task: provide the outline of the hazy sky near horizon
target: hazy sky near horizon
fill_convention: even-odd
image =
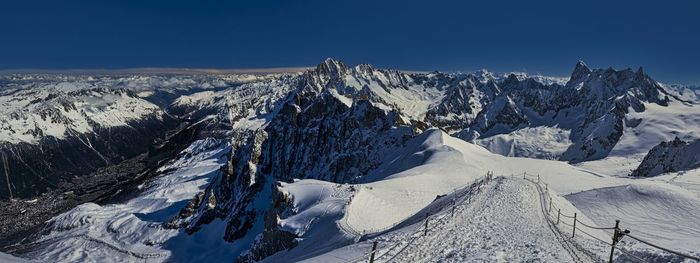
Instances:
[[[392,1],[364,0],[342,1],[278,1],[268,0],[246,1],[123,0],[119,1],[73,0],[3,0],[0,4],[0,69],[103,69],[149,67],[204,68],[255,68],[313,66],[327,57],[337,58],[349,64],[368,63],[381,67],[411,70],[467,71],[485,68],[494,71],[520,71],[567,77],[579,59],[595,68],[613,67],[619,68],[643,66],[650,75],[665,82],[700,84],[700,1],[688,0],[660,1],[567,1],[557,0],[535,1]]]

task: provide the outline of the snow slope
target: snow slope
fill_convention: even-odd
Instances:
[[[700,138],[700,105],[672,102],[666,107],[653,104],[645,104],[646,111],[642,112],[630,112],[625,119],[623,135],[607,157],[599,160],[580,163],[576,165],[582,168],[606,174],[621,176],[628,175],[639,166],[647,152],[659,143],[672,140],[676,137],[686,141]]]
[[[161,169],[165,174],[149,184],[142,186],[143,192],[136,197],[123,204],[112,204],[101,206],[94,203],[86,203],[54,218],[49,222],[48,233],[36,242],[39,250],[24,256],[40,261],[67,262],[132,262],[145,260],[160,261],[177,260],[183,262],[210,259],[232,259],[239,253],[221,239],[222,229],[218,229],[215,221],[210,228],[190,236],[182,230],[164,228],[163,224],[180,211],[194,195],[203,189],[226,161],[225,154],[231,150],[228,145],[217,140],[207,139],[196,142],[182,153],[182,157]],[[201,250],[207,250],[206,254],[194,253]]]
[[[653,235],[666,236],[667,241],[660,240],[660,244],[681,249],[687,249],[696,245],[698,241],[696,234],[700,228],[694,216],[688,216],[689,211],[699,211],[697,198],[683,193],[685,191],[664,181],[646,181],[606,176],[587,171],[559,161],[537,160],[525,158],[511,158],[493,154],[478,146],[453,138],[438,130],[432,130],[422,137],[417,139],[424,143],[412,147],[413,154],[405,154],[393,161],[394,166],[410,168],[402,171],[375,177],[373,181],[353,186],[356,190],[349,205],[345,205],[347,198],[342,198],[332,211],[332,217],[322,215],[305,221],[304,229],[313,229],[318,221],[324,230],[336,220],[339,227],[323,233],[340,239],[325,243],[326,235],[301,235],[300,250],[293,249],[281,252],[269,258],[269,263],[283,258],[306,259],[312,262],[338,262],[361,255],[369,250],[369,241],[343,246],[364,235],[380,234],[380,240],[396,240],[390,235],[402,235],[402,239],[417,227],[397,230],[392,228],[413,218],[424,208],[430,205],[437,196],[448,195],[461,186],[472,182],[488,170],[493,170],[497,174],[520,177],[523,171],[539,175],[542,181],[547,184],[549,192],[555,196],[555,204],[568,214],[579,213],[579,219],[590,225],[608,226],[614,223],[614,219],[621,219],[623,227],[631,226],[643,221],[644,232]],[[534,214],[524,215],[527,211],[507,208],[513,206],[532,206],[534,194],[530,185],[508,185],[507,195],[500,197],[498,192],[488,195],[488,209],[466,212],[463,216],[471,217],[474,222],[482,222],[483,227],[463,226],[449,226],[474,234],[472,242],[465,239],[464,246],[468,246],[486,234],[498,236],[507,228],[507,222],[518,219],[529,227],[524,229],[511,229],[511,231],[522,231],[523,239],[533,238],[541,241],[527,242],[535,246],[504,252],[497,245],[482,247],[476,246],[459,248],[443,245],[453,238],[460,238],[452,228],[446,227],[441,240],[425,241],[428,248],[422,252],[416,251],[412,257],[419,262],[434,258],[458,261],[460,256],[466,258],[476,257],[488,260],[526,258],[538,258],[550,260],[563,259],[560,248],[535,237],[549,234],[541,230],[544,226]],[[634,194],[625,198],[600,194],[620,192],[608,189],[639,189],[643,187],[656,195],[644,195],[646,199],[634,201]],[[603,258],[605,249],[588,244],[596,241],[589,240],[583,244]],[[599,238],[609,239],[608,233],[589,231]],[[497,243],[502,238],[484,242],[510,247],[507,243]],[[508,211],[521,211],[520,215],[493,214]],[[684,205],[674,206],[665,203],[677,201]],[[326,244],[323,249],[315,250],[316,244]],[[307,179],[286,186],[303,183],[308,186]],[[693,230],[687,232],[679,231],[680,227]],[[563,227],[560,231],[571,231]],[[483,235],[475,234],[482,230]],[[307,214],[301,208],[300,213]],[[542,252],[537,255],[534,250]],[[328,247],[341,246],[335,249]]]
[[[20,258],[15,257],[11,255],[5,254],[1,252],[0,253],[0,262],[5,263],[30,263],[35,261],[32,261]]]
[[[601,175],[558,161],[506,157],[492,153],[482,147],[454,138],[439,130],[432,129],[408,142],[406,147],[393,154],[363,182],[355,184],[338,184],[310,179],[281,184],[279,188],[292,202],[291,212],[280,216],[278,223],[281,229],[296,234],[298,243],[294,248],[282,251],[264,260],[268,262],[313,261],[340,262],[367,252],[369,243],[363,236],[393,240],[408,235],[420,225],[421,212],[439,196],[450,194],[480,178],[489,170],[497,174],[519,177],[523,171],[538,175],[555,197],[556,204],[570,213],[577,212],[590,224],[608,225],[617,218],[623,220],[623,226],[641,226],[647,237],[665,236],[667,240],[659,239],[663,245],[688,249],[697,248],[698,219],[688,213],[700,209],[699,197],[663,180],[635,180]],[[231,260],[244,251],[251,240],[247,237],[228,244],[220,238],[224,226],[216,221],[207,225],[190,237],[180,230],[166,229],[159,225],[182,208],[187,196],[195,195],[227,159],[221,157],[226,148],[212,142],[197,142],[183,158],[165,168],[169,173],[145,188],[143,193],[127,203],[102,206],[86,204],[54,219],[50,234],[44,237],[40,243],[46,245],[28,257],[40,260],[55,259],[86,261],[115,261],[114,255],[128,255],[123,261],[135,261],[148,256],[150,261]],[[525,207],[533,207],[533,186],[509,183],[510,178],[485,194],[478,205],[468,207],[458,215],[472,224],[446,224],[440,227],[443,240],[452,240],[457,230],[471,234],[455,236],[464,239],[460,246],[447,246],[438,239],[421,241],[433,249],[412,252],[407,257],[420,261],[430,258],[441,258],[447,261],[457,261],[468,258],[481,258],[485,260],[508,260],[524,258],[566,261],[566,254],[549,239],[551,234],[543,230],[542,218]],[[533,242],[512,243],[501,231],[509,230],[519,239]],[[526,228],[510,228],[507,223],[513,220],[522,223]],[[504,251],[509,244],[515,245],[519,249]],[[636,189],[632,191],[617,191],[613,189]],[[402,222],[419,222],[405,226]]]
[[[368,242],[374,238],[387,238],[414,230],[426,209],[440,205],[452,194],[482,178],[487,171],[507,176],[530,173],[546,183],[558,206],[579,214],[584,221],[608,225],[613,218],[644,225],[646,233],[659,236],[673,232],[662,244],[675,247],[680,242],[695,244],[697,225],[685,210],[697,211],[697,192],[689,189],[691,180],[661,176],[664,180],[617,178],[637,157],[652,141],[674,135],[697,137],[698,124],[683,122],[696,119],[694,105],[676,101],[663,98],[657,84],[642,71],[602,69],[593,71],[580,62],[564,90],[556,80],[536,80],[509,75],[501,92],[497,78],[487,72],[475,75],[431,73],[415,74],[375,69],[366,64],[351,68],[329,58],[312,71],[272,77],[226,89],[227,82],[198,87],[204,89],[179,97],[169,109],[195,119],[208,115],[222,121],[232,140],[227,144],[199,141],[177,161],[162,168],[164,176],[144,187],[144,191],[127,203],[106,205],[86,204],[54,218],[32,258],[91,261],[230,261],[242,254],[253,260],[280,251],[264,260],[271,262],[344,259],[366,253]],[[565,256],[543,229],[541,217],[524,208],[533,206],[533,187],[507,182],[485,195],[482,203],[459,215],[480,227],[442,225],[443,240],[424,240],[429,250],[412,252],[410,258],[421,261],[436,257],[448,261],[471,257],[489,260],[513,260],[522,257],[534,260],[565,260]],[[496,246],[470,247],[472,240],[461,237],[465,246],[450,252],[440,241],[451,238],[456,230],[475,234],[474,239],[487,244],[514,244],[498,231],[507,229],[519,238],[531,241],[533,247],[520,246],[509,255]],[[571,161],[607,157],[599,161],[573,165],[560,161],[510,157],[503,155],[557,158],[570,150]],[[291,242],[281,242],[271,251],[253,252],[257,245],[275,243],[274,236],[292,234]],[[460,135],[459,130],[477,139],[475,145],[449,135]],[[506,220],[514,220],[528,226],[522,229],[507,228]],[[153,96],[160,91],[140,90],[139,96]],[[187,226],[187,230],[171,228],[174,221]],[[683,206],[671,206],[674,199],[682,200]],[[519,211],[518,215],[504,215],[505,210]],[[656,221],[665,215],[675,220]],[[491,221],[480,218],[479,214],[489,215]],[[169,220],[175,217],[195,220]],[[494,154],[481,145],[504,155]],[[541,82],[556,83],[545,87]]]

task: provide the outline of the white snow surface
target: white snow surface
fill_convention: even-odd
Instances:
[[[438,196],[447,195],[479,178],[489,169],[497,174],[520,177],[523,171],[539,176],[553,198],[555,205],[568,214],[579,213],[579,219],[590,225],[611,226],[616,218],[622,220],[621,227],[631,229],[644,229],[644,234],[638,233],[640,237],[666,236],[666,239],[652,239],[662,245],[697,253],[697,232],[700,228],[697,218],[688,214],[700,209],[697,194],[662,180],[639,180],[607,176],[556,161],[506,157],[494,154],[478,146],[453,138],[441,131],[431,129],[410,145],[405,153],[387,157],[391,159],[364,183],[353,186],[354,192],[349,194],[346,186],[334,186],[303,180],[283,186],[289,189],[304,186],[303,200],[312,200],[314,206],[295,205],[306,223],[294,219],[296,228],[282,220],[287,229],[297,233],[312,233],[316,226],[324,231],[313,234],[302,234],[299,248],[280,252],[265,261],[276,262],[282,259],[305,260],[312,262],[341,262],[367,253],[372,239],[357,243],[353,243],[362,235],[380,234],[375,240],[398,240],[392,235],[405,235],[419,227],[394,229],[394,227],[415,217]],[[438,233],[442,239],[424,241],[427,247],[406,257],[418,262],[433,261],[439,258],[449,261],[478,258],[489,261],[524,259],[551,261],[569,261],[553,241],[541,240],[549,235],[543,230],[542,220],[523,207],[532,205],[534,193],[526,186],[508,185],[503,196],[499,193],[487,194],[485,207],[478,211],[469,210],[462,215],[475,222],[475,226],[458,223],[447,226]],[[634,201],[635,194],[604,195],[609,189],[641,189],[654,195],[643,195],[644,201]],[[581,234],[578,242],[603,259],[605,249],[591,244],[597,242]],[[534,240],[517,245],[531,244],[507,251],[501,248],[513,248],[513,240],[501,234],[506,228],[516,231],[517,240]],[[509,228],[507,223],[514,220],[526,225],[523,229]],[[605,240],[609,239],[607,232],[588,230],[593,235]],[[330,189],[343,189],[342,198],[331,198]],[[449,246],[450,242],[463,239],[462,245]],[[494,236],[492,240],[477,241],[484,235]],[[456,230],[465,231],[470,238],[455,234]],[[677,207],[667,203],[675,201],[683,203]],[[504,215],[515,209],[519,215]],[[571,231],[564,227],[560,225],[561,231]],[[289,191],[296,201],[295,191]],[[314,200],[307,196],[318,196]]]
[[[62,139],[69,135],[88,133],[92,132],[96,127],[108,128],[129,125],[131,121],[136,121],[148,116],[161,118],[163,113],[159,107],[139,97],[131,96],[124,90],[89,91],[85,88],[75,87],[73,83],[60,83],[53,86],[47,86],[34,89],[23,89],[9,96],[0,96],[0,142],[18,143],[22,142],[36,144],[44,135]],[[89,92],[77,94],[68,92],[82,89]],[[32,132],[41,130],[43,136],[38,136]]]
[[[607,157],[600,160],[591,161],[575,164],[579,167],[605,174],[620,176],[626,176],[639,165],[648,151],[659,143],[672,140],[676,137],[688,141],[700,138],[700,105],[682,103],[673,101],[666,107],[655,104],[645,104],[646,110],[642,112],[635,112],[631,110],[626,116],[623,135]]]
[[[556,127],[539,126],[535,127],[528,127],[520,129],[508,134],[500,134],[474,141],[492,152],[507,156],[514,156],[544,159],[556,159],[571,146],[570,134],[570,130],[563,129]]]
[[[646,179],[621,178],[591,171],[559,161],[509,157],[492,153],[480,146],[452,137],[440,130],[431,129],[408,142],[406,146],[385,157],[383,164],[356,184],[338,184],[315,180],[298,180],[292,183],[282,183],[280,188],[293,202],[293,214],[278,219],[278,226],[299,236],[297,246],[266,258],[265,262],[342,262],[368,253],[372,241],[401,242],[421,225],[422,210],[432,206],[439,195],[447,197],[479,179],[487,172],[520,178],[523,172],[539,176],[553,198],[555,205],[567,214],[578,213],[581,220],[591,225],[610,226],[616,218],[622,220],[621,226],[661,245],[697,254],[699,221],[693,211],[700,211],[700,172],[664,176]],[[40,260],[55,259],[90,262],[135,261],[147,256],[154,262],[230,261],[245,250],[255,238],[255,231],[238,241],[227,243],[222,240],[224,225],[217,221],[207,225],[191,237],[178,230],[164,229],[159,225],[184,206],[184,202],[200,191],[226,160],[221,157],[227,147],[198,147],[199,143],[193,148],[208,148],[186,156],[167,167],[176,169],[152,183],[136,198],[126,203],[102,206],[88,203],[52,219],[54,225],[50,234],[42,238],[48,245],[41,252],[28,256]],[[421,262],[434,260],[455,261],[478,259],[489,261],[506,261],[526,259],[549,261],[567,261],[567,255],[546,230],[542,216],[534,212],[536,191],[524,181],[510,178],[503,184],[483,193],[480,201],[460,211],[459,220],[439,226],[433,235],[439,237],[422,240],[424,246],[400,257]],[[605,249],[590,245],[594,240],[581,235],[576,240],[602,257]],[[595,237],[609,238],[606,232],[591,231]],[[523,227],[513,228],[509,222],[516,222]]]
[[[218,173],[220,168],[226,161],[225,154],[230,150],[230,146],[217,140],[209,139],[196,142],[182,153],[183,157],[160,169],[167,173],[143,187],[143,193],[125,203],[100,206],[94,203],[86,203],[56,217],[50,221],[50,233],[39,240],[41,249],[24,256],[43,262],[123,262],[156,261],[201,262],[210,259],[232,259],[241,251],[236,251],[230,244],[223,241],[223,230],[225,225],[216,221],[210,224],[207,228],[192,235],[187,235],[183,230],[162,228],[162,225],[179,212],[196,193],[203,191],[210,179]],[[207,251],[207,253],[196,253],[199,251]]]
[[[35,262],[26,259],[20,258],[7,254],[0,252],[0,262],[5,263],[30,263]]]

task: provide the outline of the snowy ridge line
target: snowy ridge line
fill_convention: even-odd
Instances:
[[[427,206],[414,214],[403,219],[387,227],[373,230],[373,233],[366,233],[355,230],[347,223],[347,215],[351,214],[349,209],[353,206],[349,206],[348,211],[343,217],[339,226],[345,231],[358,236],[358,240],[364,240],[378,236],[390,231],[395,230],[400,227],[409,226],[418,222],[411,222],[410,219],[422,214],[428,214],[432,215],[444,208],[439,206],[435,209],[435,205],[444,201],[447,195],[445,195],[440,198],[435,200]],[[472,188],[479,187],[485,182],[482,182],[490,172],[486,172],[481,178],[462,185],[453,189],[453,197],[460,198],[471,194]]]
[[[460,204],[464,202],[464,197],[471,199],[471,197],[474,193],[474,188],[480,189],[489,175],[488,172],[483,178],[472,182],[461,187],[459,189],[462,194],[461,196],[457,195],[457,190],[455,190],[455,196],[453,197],[458,197],[461,199]],[[408,248],[417,238],[421,236],[420,232],[424,231],[428,231],[435,228],[435,223],[433,228],[429,228],[426,230],[425,228],[421,228],[422,223],[411,235],[412,237],[407,243],[400,251],[395,254],[388,260],[385,262],[389,262]],[[391,246],[391,248],[374,259],[377,260],[385,256],[397,247],[403,243],[397,241],[393,246],[389,245],[384,246],[354,259],[349,262],[358,262],[369,256],[374,252],[378,251],[387,247]],[[405,221],[401,222],[381,233],[378,233],[376,236],[381,234],[404,223]],[[442,222],[442,219],[448,217],[443,215],[442,217],[438,218],[438,222]],[[424,222],[430,219],[431,215],[426,217]],[[468,187],[470,191],[466,191]],[[438,215],[436,213],[431,216]],[[455,203],[453,200],[453,206]],[[416,213],[420,214],[421,212]]]
[[[478,192],[481,188],[481,186],[489,182],[493,179],[493,175],[490,171],[481,179],[469,185],[470,190],[468,195],[462,195],[460,203],[461,204],[465,201],[464,198],[466,196],[468,201],[473,194],[473,189],[476,188]],[[410,246],[417,238],[413,238],[407,245],[394,255],[388,260],[385,262],[390,262],[393,260]],[[440,224],[433,224],[433,227],[425,230],[427,234],[431,229],[434,229]],[[438,223],[443,221],[448,216],[444,215],[437,220]],[[456,203],[453,198],[453,206],[456,206]],[[430,216],[427,216],[425,220],[429,220]],[[467,189],[465,185],[462,190]]]
[[[432,224],[433,227],[425,228],[426,223],[421,223],[414,232],[410,234],[411,238],[407,241],[405,246],[385,262],[390,262],[403,252],[414,243],[416,239],[422,236],[421,232],[428,232],[432,229],[435,229],[439,223],[443,222],[448,216],[444,213],[449,204],[435,207],[436,204],[443,203],[448,200],[447,196],[442,196],[437,199],[427,207],[413,215],[388,228],[372,234],[372,237],[376,237],[390,231],[395,228],[400,227],[411,218],[424,212],[428,215],[423,221],[412,223],[413,224],[430,220],[430,218],[437,218],[436,223]],[[455,206],[457,205],[456,199],[460,199],[459,204],[463,204],[466,201],[471,200],[471,196],[479,191],[483,185],[489,182],[494,178],[492,172],[487,172],[482,178],[471,182],[455,189],[452,198],[452,205]],[[404,242],[400,240],[392,244],[388,244],[361,255],[345,262],[352,263],[363,262],[374,253],[389,248],[382,254],[375,257],[374,260],[377,261],[386,256]],[[365,238],[363,235],[359,239]]]
[[[627,256],[631,257],[641,262],[647,262],[646,260],[642,259],[630,252],[620,248],[615,242],[615,244],[604,241],[588,233],[577,227],[576,228],[577,223],[591,229],[602,230],[614,230],[613,236],[618,235],[618,239],[627,236],[637,241],[652,247],[687,259],[691,259],[700,262],[700,257],[677,251],[654,244],[629,234],[629,230],[622,231],[620,227],[597,227],[586,224],[574,216],[570,216],[560,212],[559,215],[569,218],[573,218],[575,223],[571,224],[561,220],[563,224],[573,228],[602,243],[615,248]],[[526,179],[538,185],[538,187],[543,183],[540,179],[538,174],[536,183],[533,179]],[[528,175],[534,177],[534,175],[530,175],[525,172],[524,171],[523,176],[525,179]],[[553,203],[551,206],[556,207]]]

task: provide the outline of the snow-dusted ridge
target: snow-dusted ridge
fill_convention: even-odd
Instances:
[[[122,204],[101,206],[89,203],[54,218],[34,251],[23,256],[39,259],[97,261],[142,260],[178,262],[199,261],[310,261],[339,262],[364,254],[373,240],[395,240],[415,225],[401,225],[431,204],[439,196],[448,196],[460,187],[475,182],[488,171],[508,176],[525,172],[539,175],[548,185],[558,205],[570,213],[577,212],[590,224],[608,225],[617,218],[645,238],[660,237],[659,244],[697,254],[699,222],[686,211],[700,208],[700,191],[693,182],[700,182],[698,170],[646,179],[627,178],[619,163],[638,164],[649,149],[667,137],[698,138],[700,128],[683,122],[700,117],[693,101],[653,80],[642,70],[592,69],[580,61],[569,79],[561,79],[513,74],[501,75],[483,71],[471,74],[413,73],[380,69],[364,64],[351,67],[330,58],[311,70],[297,74],[260,75],[233,84],[227,81],[209,86],[197,84],[211,79],[176,80],[193,84],[169,88],[141,90],[137,93],[152,100],[155,94],[175,94],[166,111],[195,120],[205,119],[209,128],[201,135],[220,138],[196,142],[176,160],[165,165],[166,174],[135,198]],[[532,247],[520,246],[511,251],[497,247],[460,253],[464,258],[566,260],[554,241],[537,243],[537,251],[551,256],[534,255]],[[494,190],[495,202],[508,202],[520,211],[529,211],[534,203],[532,188],[515,179]],[[501,225],[503,212],[484,195],[482,205],[461,215],[468,219],[478,210],[482,226]],[[522,238],[545,237],[536,213],[524,213]],[[412,253],[412,259],[439,258],[455,260],[445,248]],[[457,228],[443,227],[432,242],[448,240]],[[86,247],[100,251],[95,253],[74,247]],[[189,85],[198,86],[191,92],[184,92]],[[644,250],[631,242],[629,249]],[[655,255],[653,251],[644,251],[642,255]],[[683,205],[670,206],[675,199]],[[527,230],[538,230],[529,236]]]

